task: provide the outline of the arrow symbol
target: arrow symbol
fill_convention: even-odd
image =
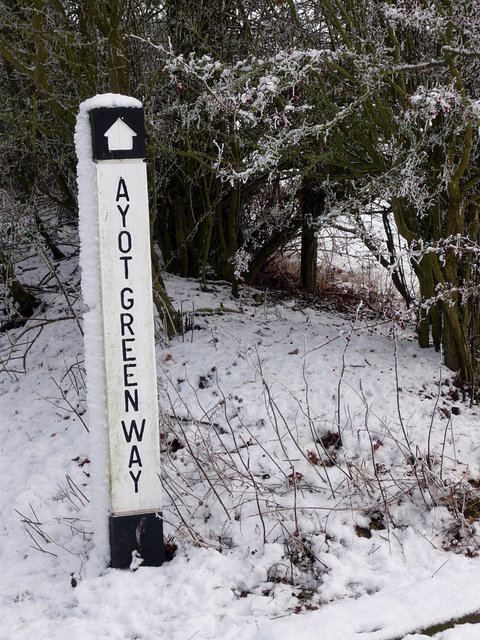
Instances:
[[[137,133],[128,126],[121,118],[118,118],[107,131],[104,135],[108,140],[108,147],[109,151],[132,150],[133,148],[133,140]]]

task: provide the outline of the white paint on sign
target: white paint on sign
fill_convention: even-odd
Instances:
[[[137,136],[137,133],[120,118],[118,118],[105,133],[104,135],[108,140],[108,147],[109,151],[129,150],[133,150],[133,138]]]
[[[146,164],[140,160],[97,162],[99,235],[106,386],[107,417],[110,447],[111,509],[113,515],[160,511],[161,506],[159,471],[159,439],[152,297],[152,290]]]

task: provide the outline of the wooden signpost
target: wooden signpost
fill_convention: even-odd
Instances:
[[[118,568],[131,566],[132,556],[141,557],[144,565],[155,566],[162,564],[164,556],[162,522],[160,515],[161,499],[156,365],[154,341],[149,221],[143,109],[136,107],[97,107],[89,111],[92,140],[92,160],[95,165],[96,181],[95,185],[98,227],[98,242],[105,393],[105,412],[108,436],[110,491],[110,546],[111,566]]]

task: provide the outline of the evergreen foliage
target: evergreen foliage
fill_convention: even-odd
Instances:
[[[0,125],[0,176],[4,202],[14,202],[16,228],[35,229],[53,247],[44,216],[46,199],[56,207],[58,220],[74,226],[76,217],[73,125],[80,100],[107,91],[131,94],[144,102],[147,122],[153,240],[162,253],[163,265],[155,260],[155,287],[172,318],[161,280],[162,268],[204,280],[211,275],[231,281],[235,293],[241,278],[251,281],[268,258],[292,239],[302,237],[302,285],[314,290],[315,232],[321,225],[342,223],[357,234],[391,275],[395,285],[408,305],[418,305],[420,346],[442,348],[446,364],[474,388],[478,375],[480,337],[477,270],[480,193],[479,123],[480,119],[480,13],[474,0],[386,0],[210,0],[116,1],[6,0],[0,1],[0,79],[3,90]],[[14,273],[16,233],[0,239],[0,256],[10,295],[22,306],[25,292]],[[385,231],[381,242],[365,223],[365,214],[378,217]],[[419,293],[409,287],[401,264],[407,259],[418,279]],[[395,242],[395,229],[406,243],[405,256]],[[3,226],[11,209],[4,205],[0,213]]]

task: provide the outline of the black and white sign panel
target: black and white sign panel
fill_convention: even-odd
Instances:
[[[152,290],[147,187],[146,182],[146,167],[143,161],[124,163],[97,163],[100,256],[108,423],[110,448],[112,516],[160,510],[159,449],[158,418],[152,301]]]
[[[77,181],[79,188],[79,226],[81,242],[82,289],[87,308],[84,314],[88,412],[97,448],[92,458],[97,484],[96,539],[99,550],[106,541],[104,501],[109,510],[110,567],[125,568],[134,565],[160,566],[164,560],[163,526],[161,516],[161,496],[157,382],[154,336],[149,216],[142,103],[132,97],[115,94],[102,94],[85,101],[80,106],[75,133],[75,142],[78,159]],[[108,485],[103,483],[106,466],[109,470]]]
[[[103,160],[145,158],[146,154],[144,131],[144,118],[143,109],[125,107],[121,108],[98,108],[90,111],[92,134],[93,160]]]

